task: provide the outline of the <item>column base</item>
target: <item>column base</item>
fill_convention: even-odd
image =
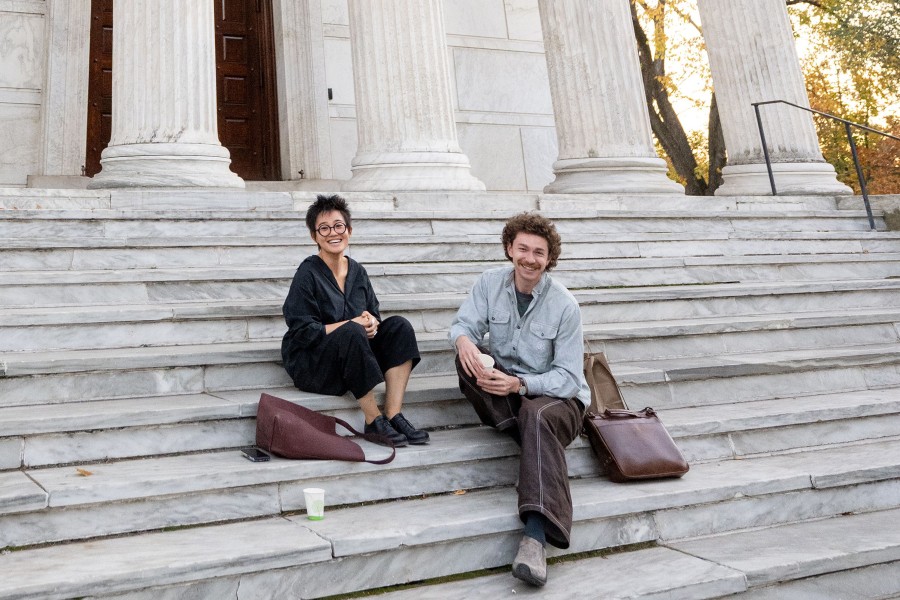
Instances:
[[[108,147],[103,151],[101,161],[102,170],[88,184],[88,189],[151,187],[224,187],[241,188],[245,187],[244,181],[230,170],[230,154],[224,146],[209,144],[166,143],[150,143],[146,144],[128,144]]]
[[[485,185],[471,174],[469,161],[464,154],[443,152],[411,152],[407,153],[373,153],[356,156],[352,164],[352,178],[341,185],[343,191],[378,191],[383,192],[406,191],[485,191]]]
[[[808,163],[772,163],[773,174],[778,195],[848,195],[853,193],[852,189],[837,180],[835,170],[828,162],[810,162]],[[715,192],[715,196],[772,196],[772,191],[767,169],[765,163],[726,166],[723,170],[723,183]]]
[[[591,158],[563,159],[556,161],[553,166],[556,179],[544,188],[544,194],[579,194],[602,193],[629,194],[675,194],[684,195],[684,187],[668,178],[666,162],[658,158],[636,158]]]

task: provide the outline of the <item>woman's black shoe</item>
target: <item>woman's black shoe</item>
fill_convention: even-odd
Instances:
[[[425,431],[417,429],[399,412],[394,417],[390,419],[390,425],[397,431],[404,435],[410,444],[419,445],[429,443],[429,434]]]
[[[364,433],[369,434],[377,434],[388,438],[393,443],[395,447],[403,447],[407,446],[408,441],[406,436],[402,433],[398,432],[383,415],[379,415],[372,423],[364,425]]]

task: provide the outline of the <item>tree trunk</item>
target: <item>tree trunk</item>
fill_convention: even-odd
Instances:
[[[709,167],[707,182],[706,195],[713,195],[716,189],[721,185],[723,180],[722,171],[726,163],[726,150],[724,136],[718,109],[715,93],[711,96],[708,131],[708,145]]]
[[[665,74],[665,68],[662,61],[654,61],[648,39],[639,22],[634,4],[630,3],[634,26],[652,131],[668,156],[678,174],[685,182],[685,193],[689,195],[705,195],[707,191],[707,182],[696,174],[698,166],[684,129],[670,102],[667,91],[660,80]]]

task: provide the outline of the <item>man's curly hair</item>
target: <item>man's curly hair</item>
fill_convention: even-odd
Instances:
[[[556,266],[561,252],[561,239],[552,221],[536,213],[525,212],[517,215],[507,220],[502,233],[502,241],[506,257],[512,261],[508,249],[519,233],[533,234],[544,238],[548,244],[548,261],[546,270],[550,271]]]

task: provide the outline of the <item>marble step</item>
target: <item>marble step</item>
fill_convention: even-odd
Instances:
[[[445,600],[449,598],[504,598],[513,595],[526,597],[535,596],[545,600],[568,600],[574,598],[595,598],[607,600],[656,600],[663,598],[674,600],[698,600],[713,599],[747,590],[744,574],[737,570],[718,565],[713,561],[696,558],[687,554],[662,547],[656,547],[632,551],[554,563],[549,566],[547,584],[539,591],[505,573],[476,577],[445,583],[419,585],[400,591],[391,591],[371,596],[380,600]]]
[[[195,454],[5,472],[0,472],[2,487],[7,493],[0,511],[0,547],[29,545],[50,541],[60,541],[277,514],[304,509],[303,488],[327,484],[331,506],[452,492],[458,489],[473,489],[513,485],[516,479],[517,446],[508,438],[482,427],[449,431],[435,431],[430,445],[400,448],[394,461],[384,466],[334,461],[302,461],[274,458],[266,463],[250,463],[236,449]],[[568,451],[571,476],[596,475],[600,470],[587,444],[579,438]],[[390,450],[361,441],[369,458],[388,457]]]
[[[0,408],[0,470],[201,451],[252,445],[255,438],[255,412],[259,394],[263,391],[343,419],[361,431],[363,423],[356,401],[349,396],[335,397],[304,393],[290,387],[169,397],[128,399]],[[828,444],[850,443],[866,439],[900,436],[900,387],[774,400],[752,401],[734,405],[662,410],[663,420],[690,461],[714,460]],[[458,392],[454,376],[413,378],[405,400],[404,412],[416,425],[430,429],[479,424],[476,414]],[[382,403],[382,387],[377,388],[377,396]]]
[[[733,282],[843,280],[891,278],[900,276],[900,254],[887,253],[876,255],[827,255],[657,258],[645,259],[566,260],[553,269],[553,277],[571,290],[596,288],[673,285],[702,285]],[[493,266],[508,264],[498,260],[492,263],[457,263],[434,265],[384,266],[384,270],[372,276],[372,283],[377,293],[412,293],[461,292],[468,291],[482,271]]]
[[[809,576],[801,579],[794,579],[751,588],[745,592],[727,597],[732,600],[781,600],[787,598],[801,600],[817,600],[825,598],[856,598],[862,600],[897,600],[900,596],[900,560],[828,572],[822,575]],[[842,556],[842,561],[850,557]]]
[[[582,318],[585,323],[611,323],[624,324],[635,321],[660,321],[714,317],[739,317],[777,313],[797,313],[821,311],[837,311],[896,306],[900,298],[894,297],[900,286],[900,281],[891,279],[845,281],[761,282],[688,286],[669,286],[573,291],[582,309]],[[444,322],[448,326],[455,312],[446,311],[432,295],[435,326]]]
[[[881,535],[879,522],[900,517],[900,511],[889,510],[866,514],[841,516],[815,521],[777,526],[758,531],[732,533],[700,541],[666,544],[660,547],[564,562],[549,567],[547,585],[539,592],[540,598],[563,600],[574,597],[614,599],[664,598],[690,600],[705,598],[804,599],[844,598],[877,599],[900,593],[900,537]],[[423,586],[377,595],[380,600],[441,600],[447,598],[502,597],[513,593],[525,595],[534,594],[534,590],[505,573],[459,581]]]
[[[721,284],[698,286],[666,286],[585,290],[572,290],[584,313],[601,311],[606,317],[595,320],[582,315],[585,324],[612,323],[619,321],[639,322],[720,319],[741,316],[746,319],[763,318],[772,313],[795,314],[860,311],[861,316],[872,310],[884,310],[893,305],[891,294],[900,289],[900,280],[870,280]],[[284,297],[263,299],[229,299],[118,304],[97,304],[0,308],[1,327],[53,326],[89,324],[94,326],[109,322],[174,321],[228,319],[281,318]],[[379,295],[382,312],[387,315],[433,312],[442,316],[448,311],[456,312],[466,293],[426,294],[402,293]],[[445,320],[410,318],[418,331],[448,330],[451,316]],[[684,301],[691,301],[686,305],[699,307],[697,311],[655,310],[660,308],[685,306]],[[622,307],[639,309],[631,315],[615,309]],[[272,336],[282,335],[279,328]]]
[[[570,195],[517,192],[391,192],[343,192],[343,196],[347,199],[354,211],[375,209],[426,210],[449,206],[468,211],[483,210],[486,205],[496,209],[536,210],[586,208],[613,210],[710,209],[732,211],[790,211],[800,209],[835,210],[839,205],[853,209],[862,205],[861,197],[833,196],[781,196],[777,198],[754,196],[704,197],[662,195]],[[319,193],[332,193],[327,186],[317,189],[310,186],[323,186],[322,182],[249,182],[246,190],[107,190],[24,188],[0,188],[0,207],[20,211],[66,212],[90,210],[137,210],[144,211],[189,210],[244,211],[289,210],[304,211]]]
[[[562,235],[563,245],[585,248],[592,244],[603,248],[623,247],[628,249],[628,256],[658,256],[668,245],[690,244],[702,251],[697,255],[707,255],[706,249],[717,255],[730,248],[742,254],[751,249],[751,254],[814,253],[816,249],[845,248],[845,252],[875,252],[890,251],[900,239],[900,232],[863,230],[813,231],[744,231],[712,232],[700,230],[679,232],[658,231],[642,232],[631,231]],[[73,252],[70,257],[75,258],[74,251],[113,251],[125,249],[176,249],[197,248],[238,249],[292,247],[302,252],[294,257],[313,252],[315,247],[307,232],[305,236],[256,236],[244,235],[171,237],[131,235],[117,237],[103,234],[103,229],[94,231],[99,235],[76,237],[61,235],[46,237],[7,238],[0,240],[0,251],[11,252],[36,249]],[[374,234],[355,231],[350,251],[362,246],[386,248],[391,246],[408,247],[446,243],[480,245],[501,243],[497,234],[483,232],[452,236],[441,234],[417,232],[413,233]],[[807,252],[786,252],[803,247]],[[61,229],[65,229],[65,222],[61,221]]]
[[[583,323],[617,323],[758,315],[772,313],[785,313],[882,308],[900,304],[900,279],[870,279],[842,281],[763,282],[678,286],[652,286],[633,288],[615,288],[572,291],[581,306]],[[149,301],[146,297],[111,307],[103,298],[85,288],[73,287],[79,293],[62,306],[0,307],[1,322],[13,325],[65,324],[71,311],[74,323],[100,323],[124,310],[127,315],[142,314],[135,319],[177,320],[206,315],[208,311],[228,317],[244,318],[256,315],[279,316],[286,291],[280,287],[243,287],[258,299],[228,298],[221,287],[197,285],[193,290],[196,298],[176,299],[165,293],[165,287],[151,289],[156,292]],[[417,331],[446,331],[466,294],[459,293],[423,294],[402,293],[379,295],[383,314],[401,314],[410,319]]]
[[[83,543],[76,546],[54,546],[26,553],[15,552],[0,557],[5,575],[0,586],[0,598],[22,600],[83,598],[187,581],[210,580],[198,597],[227,598],[231,587],[229,579],[253,575],[261,569],[278,569],[308,564],[322,564],[330,559],[329,543],[319,538],[309,529],[281,518],[208,527]]]
[[[304,220],[306,212],[284,211],[176,211],[85,211],[80,214],[72,211],[9,211],[0,222],[0,238],[42,238],[53,237],[86,238],[251,236],[256,237],[293,237],[303,240],[310,239]],[[807,211],[725,211],[707,210],[631,211],[578,209],[541,211],[554,221],[561,235],[584,234],[619,234],[625,232],[689,232],[720,233],[737,232],[869,231],[869,226],[864,211],[811,210]],[[443,236],[477,234],[499,235],[506,220],[524,209],[510,208],[494,210],[453,211],[415,210],[364,211],[356,213],[353,220],[354,230],[367,235],[434,235]]]
[[[838,369],[845,378],[838,389],[863,389],[891,384],[898,379],[892,373],[899,336],[893,321],[880,325],[762,331],[727,334],[711,333],[667,338],[655,337],[633,340],[605,339],[586,329],[589,350],[606,352],[630,402],[643,405],[665,406],[689,403],[692,389],[705,401],[714,396],[714,391],[736,386],[742,399],[750,386],[763,399],[768,392],[780,398],[778,387],[786,374],[797,373],[815,387],[808,393],[825,393],[840,377],[819,373],[824,369]],[[129,386],[149,395],[181,394],[272,385],[291,385],[280,364],[280,339],[249,342],[218,342],[171,347],[166,345],[23,352],[0,354],[0,390],[9,390],[0,406],[32,402],[29,393],[51,403],[129,397]],[[451,373],[455,356],[443,333],[419,335],[419,347],[422,360],[414,373],[421,377]],[[804,393],[792,384],[787,394]],[[54,392],[53,385],[66,387]]]
[[[892,387],[900,383],[900,343],[761,352],[692,358],[614,363],[613,369],[627,403],[633,407],[652,406],[659,409],[702,406],[820,394]]]
[[[11,377],[126,370],[193,367],[227,367],[238,369],[243,365],[252,368],[257,364],[265,371],[276,369],[281,370],[281,339],[266,339],[240,342],[219,342],[192,344],[144,346],[138,345],[121,347],[25,352],[10,352],[0,355],[0,380]],[[421,361],[416,368],[416,375],[441,374],[453,371],[453,353],[445,333],[423,334],[418,341]],[[208,389],[237,389],[250,387],[249,383],[236,388],[220,387],[225,381],[217,383],[207,380]],[[239,375],[252,375],[252,369]],[[290,381],[279,376],[278,381]],[[237,374],[230,379],[237,380]]]
[[[154,305],[13,308],[0,311],[0,352],[32,352],[36,351],[280,340],[286,329],[279,301],[235,303],[187,303],[162,306]],[[774,347],[788,349],[897,340],[895,324],[900,322],[900,311],[880,308],[856,308],[849,310],[808,311],[795,313],[712,317],[619,323],[585,323],[584,335],[594,349],[605,351],[613,360],[634,360],[758,350]],[[426,314],[385,310],[382,317],[400,313],[410,319],[420,341],[437,345],[446,338],[446,328],[436,328]]]
[[[900,341],[900,311],[858,308],[853,310],[813,311],[796,313],[717,317],[645,322],[585,324],[584,331],[588,351],[603,351],[612,362],[642,361],[697,356],[723,355],[771,350],[790,350],[877,343],[891,343]]]
[[[740,458],[761,454],[785,452],[805,448],[852,443],[872,439],[900,439],[900,387],[753,401],[704,407],[661,409],[659,415],[689,462]]]
[[[249,463],[237,450],[8,472],[0,474],[5,493],[0,522],[0,546],[20,546],[246,518],[304,509],[303,487],[325,487],[331,507],[476,489],[502,490],[499,486],[513,486],[517,476],[517,448],[511,440],[491,430],[479,429],[436,432],[431,445],[398,449],[398,457],[387,466],[331,461],[294,461],[275,458],[267,463]],[[821,490],[842,512],[895,506],[900,474],[900,439],[890,439],[776,455],[693,464],[687,483],[657,482],[622,487],[592,476],[602,472],[585,440],[577,439],[567,451],[570,477],[588,477],[571,483],[588,487],[611,504],[603,509],[618,515],[640,515],[661,505],[701,512],[705,503],[748,497],[760,502],[759,496]],[[726,506],[713,522],[673,522],[665,524],[681,538],[773,523],[754,509],[747,514],[730,515]],[[866,498],[863,489],[842,499],[842,487],[866,485],[873,494]],[[362,442],[369,457],[386,457],[388,450]],[[735,497],[734,478],[747,485]],[[366,546],[365,540],[347,540],[348,547]],[[785,497],[784,501],[791,505],[801,499]],[[498,497],[509,495],[509,491],[497,491]],[[794,460],[801,470],[793,473]],[[615,500],[627,503],[614,508]]]
[[[100,305],[114,303],[142,304],[146,303],[268,299],[282,299],[286,296],[295,267],[232,266],[209,269],[203,268],[68,271],[27,271],[0,273],[0,307],[80,305]],[[581,289],[768,282],[888,279],[900,277],[900,254],[887,253],[879,255],[762,256],[590,260],[567,260],[554,271],[554,277],[573,291]],[[482,271],[507,263],[498,261],[466,263],[373,265],[367,267],[375,291],[379,294],[466,293]]]
[[[865,216],[864,207],[835,209],[833,199],[804,199],[803,203],[782,202],[781,196],[776,203],[759,202],[759,198],[749,198],[752,209],[740,211],[730,199],[688,197],[676,200],[658,196],[664,202],[647,202],[647,198],[632,195],[615,198],[604,195],[586,197],[547,195],[540,199],[543,206],[535,204],[536,196],[521,202],[514,195],[493,192],[479,198],[470,194],[447,196],[431,205],[421,203],[422,193],[383,194],[382,199],[396,200],[389,205],[381,200],[357,202],[349,195],[345,196],[353,216],[353,223],[369,220],[390,220],[503,221],[524,211],[539,211],[550,218],[562,220],[606,217],[624,219],[646,218],[651,219],[681,218],[770,219],[774,222],[809,217],[850,220]],[[227,200],[220,205],[202,206],[181,205],[177,203],[136,206],[93,207],[89,208],[67,207],[24,208],[4,211],[4,219],[13,222],[80,222],[92,220],[99,222],[114,223],[168,221],[295,221],[303,223],[308,205],[254,206],[229,206]],[[149,190],[146,197],[159,200],[161,190]],[[224,200],[223,191],[215,190],[210,195]],[[317,195],[309,194],[305,196],[310,203]],[[877,216],[881,217],[884,211],[876,210]],[[100,231],[111,231],[111,227]]]
[[[745,573],[748,587],[757,587],[873,565],[892,565],[893,577],[889,580],[893,588],[890,593],[900,592],[900,571],[897,566],[900,559],[900,528],[893,526],[900,517],[900,510],[889,510],[786,525],[754,531],[733,533],[666,544],[673,549]]]
[[[350,394],[338,397],[306,393],[291,387],[275,387],[234,392],[224,392],[161,397],[139,397],[96,401],[0,408],[0,469],[73,463],[212,450],[252,445],[255,438],[255,414],[260,393],[264,391],[344,419],[361,431],[364,424],[357,403]],[[418,426],[431,429],[478,424],[478,419],[471,407],[460,395],[455,377],[416,377],[412,378],[405,397],[404,412]],[[375,391],[378,402],[383,405],[383,386],[378,386]]]
[[[0,241],[0,261],[6,270],[75,270],[227,266],[238,265],[293,265],[305,256],[316,251],[311,241],[296,238],[248,237],[196,238],[102,238],[74,239],[54,237],[42,239],[11,239]],[[862,234],[858,232],[809,234],[783,240],[778,234],[745,235],[738,233],[703,234],[705,233],[646,233],[566,236],[563,241],[565,259],[612,258],[651,258],[658,257],[835,254],[872,254],[898,251],[900,236],[890,233]],[[441,236],[366,236],[361,234],[354,237],[348,254],[363,264],[400,261],[407,262],[436,262],[470,260],[481,261],[502,258],[502,249],[496,235]]]
[[[301,515],[27,549],[0,556],[0,569],[13,575],[0,581],[0,597],[64,597],[146,591],[140,598],[159,597],[160,585],[207,586],[229,580],[248,597],[320,597],[509,565],[522,530],[515,509],[515,491],[510,487],[344,508],[328,508],[324,521],[310,522]],[[896,520],[900,449],[885,442],[832,450],[697,465],[684,479],[629,485],[614,484],[604,479],[588,478],[571,481],[575,520],[571,547],[566,551],[550,550],[554,556],[655,541],[664,545],[703,544],[705,540],[679,541],[699,536],[734,533],[731,553],[736,551],[740,529],[780,526],[793,527],[780,535],[780,548],[793,538],[807,544],[832,534],[831,542],[815,550],[807,548],[811,575],[826,569],[830,557],[833,570],[896,560],[900,544],[894,529],[886,535],[885,524]],[[256,548],[281,548],[267,541],[270,537],[295,543],[312,539],[296,529],[311,531],[326,550],[314,563],[299,559],[295,566],[256,554]],[[762,582],[764,572],[785,573],[784,566],[761,551],[750,579]],[[121,574],[114,560],[108,569],[84,568],[84,564],[102,564],[106,554],[121,555],[126,549],[133,571]],[[810,533],[822,519],[850,512],[868,512],[847,524],[826,526],[826,530]],[[154,566],[163,562],[158,553],[165,553],[178,564],[161,581]],[[255,565],[254,574],[235,572],[232,554],[240,552],[242,563]],[[713,545],[697,547],[707,560]],[[750,532],[750,540],[761,546],[758,532]],[[222,563],[225,569],[211,573],[212,563]],[[201,586],[181,593],[202,593]],[[239,549],[232,546],[233,539],[240,539]],[[330,499],[332,486],[323,484]],[[255,531],[260,537],[245,538]]]
[[[144,396],[163,396],[288,385],[292,384],[281,366],[278,341],[267,342],[17,353],[6,353],[0,363],[0,406],[8,406],[71,402]],[[830,348],[819,348],[617,363],[613,367],[627,401],[634,406],[677,407],[762,399],[886,387],[900,384],[900,343],[883,343]],[[425,353],[419,374],[452,372],[452,353],[440,349],[433,354]]]

